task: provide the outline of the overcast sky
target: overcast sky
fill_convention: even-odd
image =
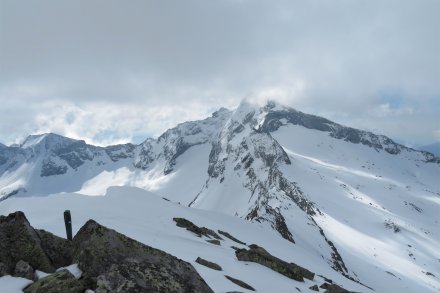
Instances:
[[[139,142],[150,136],[157,136],[177,123],[206,117],[221,106],[235,108],[243,98],[254,100],[274,99],[304,112],[321,115],[340,123],[386,135],[410,146],[440,141],[440,0],[397,1],[260,1],[254,0],[98,1],[45,1],[0,0],[0,141],[7,144],[21,141],[26,136],[33,133],[54,132],[101,145],[130,141]]]

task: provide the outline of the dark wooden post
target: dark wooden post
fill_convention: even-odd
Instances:
[[[72,239],[72,228],[71,215],[69,210],[65,210],[67,211],[64,211],[64,218],[66,231],[67,237],[67,239],[71,241]]]

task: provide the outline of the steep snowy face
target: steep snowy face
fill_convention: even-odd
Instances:
[[[272,103],[260,108],[243,102],[226,123],[217,142],[213,143],[209,158],[208,179],[203,188],[191,204],[192,207],[219,211],[270,226],[286,239],[298,245],[316,251],[336,270],[348,278],[356,280],[368,280],[371,285],[378,276],[391,271],[396,275],[405,276],[406,270],[395,269],[393,264],[378,265],[375,259],[378,254],[386,255],[394,263],[406,263],[414,275],[422,279],[429,288],[435,284],[423,272],[432,271],[436,265],[427,255],[433,256],[432,249],[439,240],[434,231],[439,219],[435,211],[438,207],[440,165],[438,159],[429,153],[415,151],[395,143],[388,138],[342,126],[320,117],[309,115]],[[357,267],[363,256],[371,262],[371,267]],[[415,238],[421,239],[434,234],[422,246]],[[350,239],[350,230],[359,239]],[[399,247],[399,253],[392,253],[393,247]],[[378,238],[371,238],[371,233],[376,233]],[[381,246],[382,241],[390,244]],[[420,251],[416,258],[414,251]],[[413,251],[406,253],[409,247]]]
[[[152,139],[148,139],[140,145],[134,161],[134,167],[146,170],[151,167],[152,162],[163,164],[163,173],[166,175],[172,172],[176,162],[177,158],[190,148],[194,146],[212,142],[216,140],[225,122],[232,113],[228,110],[223,108],[213,113],[212,117],[199,121],[192,121],[183,123],[174,128],[168,130],[164,133],[156,140]]]
[[[214,142],[209,159],[208,173],[210,177],[201,191],[189,206],[211,210],[218,210],[222,212],[265,224],[278,231],[283,238],[294,243],[298,241],[301,246],[308,247],[313,246],[334,269],[351,278],[349,272],[336,249],[327,239],[321,228],[317,225],[312,216],[319,212],[310,199],[306,197],[296,183],[285,178],[280,168],[292,165],[288,155],[280,144],[272,137],[270,133],[261,131],[261,125],[265,121],[267,113],[267,107],[260,108],[243,101],[226,123],[217,142]],[[300,236],[295,233],[300,228],[302,232]],[[314,239],[313,243],[308,239]]]

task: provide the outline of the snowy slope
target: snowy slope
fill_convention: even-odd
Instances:
[[[235,217],[228,216],[218,213],[188,208],[162,199],[153,194],[143,190],[129,187],[114,187],[109,189],[106,195],[93,197],[77,194],[68,194],[56,195],[43,198],[12,198],[0,204],[0,214],[7,214],[16,210],[22,210],[35,228],[44,229],[62,237],[65,236],[63,217],[63,211],[69,208],[72,214],[74,234],[90,217],[105,226],[123,232],[128,236],[153,247],[163,250],[191,263],[215,292],[237,291],[250,292],[228,281],[223,275],[229,275],[240,279],[251,285],[259,292],[291,292],[296,286],[303,292],[314,292],[307,289],[314,284],[322,285],[323,279],[317,275],[315,281],[297,282],[258,264],[241,262],[236,259],[234,251],[230,246],[244,246],[225,238],[220,246],[209,243],[190,232],[176,226],[173,217],[182,217],[190,220],[196,224],[216,230],[220,229],[233,235],[240,240],[250,244],[257,244],[265,248],[274,255],[287,261],[292,261],[332,280],[351,290],[367,292],[371,291],[356,283],[346,279],[325,265],[322,259],[317,255],[294,245],[280,237],[272,231]],[[215,271],[195,263],[197,257],[205,258],[220,265],[224,271]]]
[[[440,288],[440,226],[440,159],[429,153],[417,151],[398,144],[386,137],[340,125],[321,117],[306,114],[275,103],[269,103],[262,107],[243,101],[235,111],[221,109],[205,120],[185,122],[167,131],[157,139],[150,138],[138,146],[124,145],[101,148],[52,134],[30,137],[19,147],[0,146],[0,192],[5,200],[0,203],[0,210],[20,200],[16,197],[54,194],[64,192],[77,192],[88,195],[104,195],[109,186],[134,186],[150,191],[175,203],[166,203],[167,209],[179,203],[196,209],[178,208],[183,210],[202,215],[207,222],[212,215],[226,217],[235,216],[254,223],[250,226],[238,224],[233,231],[244,235],[246,229],[256,226],[265,240],[257,238],[271,253],[298,258],[298,264],[308,267],[308,263],[337,274],[342,283],[353,284],[362,283],[378,292],[438,292]],[[119,216],[116,212],[112,225],[123,233],[129,233],[128,224],[143,223],[150,218],[146,213],[125,223],[116,223]],[[57,200],[69,202],[79,196],[70,194],[38,199],[23,198],[20,202]],[[271,248],[270,243],[275,236],[286,246]],[[370,292],[367,287],[356,284],[358,292]],[[79,197],[87,201],[102,200],[102,198]],[[152,205],[165,203],[161,199]],[[143,238],[139,240],[153,245]]]
[[[325,139],[317,132],[306,131],[302,127],[290,125],[279,129],[273,136],[281,143],[291,159],[294,167],[282,169],[287,178],[300,182],[301,189],[307,194],[313,195],[313,201],[322,213],[314,218],[336,246],[347,266],[355,271],[360,280],[368,284],[373,284],[386,272],[392,278],[386,282],[396,281],[396,290],[402,292],[416,292],[422,288],[415,286],[401,285],[398,279],[413,278],[430,289],[439,288],[439,281],[426,273],[430,272],[438,275],[440,254],[438,249],[440,242],[439,216],[440,206],[439,185],[440,171],[437,164],[422,164],[413,152],[404,151],[396,157],[391,157],[383,151],[378,151],[361,145],[349,146],[339,140],[329,137]],[[307,138],[300,141],[291,139],[292,132],[301,137],[307,133]],[[357,265],[362,261],[364,268]]]

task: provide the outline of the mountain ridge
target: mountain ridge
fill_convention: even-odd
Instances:
[[[304,126],[304,127],[330,133],[332,137],[345,140],[352,143],[360,143],[378,149],[383,149],[391,154],[396,154],[402,149],[425,153],[428,162],[440,162],[433,153],[417,148],[411,148],[401,144],[397,143],[385,135],[378,135],[371,132],[350,127],[345,126],[319,116],[311,114],[307,114],[290,107],[287,107],[273,101],[268,101],[265,106],[259,108],[268,111],[262,124],[257,126],[259,131],[271,133],[283,125],[280,120],[285,119],[287,123]],[[83,140],[79,139],[73,139],[53,132],[37,134],[32,134],[26,137],[21,144],[10,146],[0,143],[0,148],[14,149],[21,148],[19,149],[29,148],[42,142],[50,141],[49,144],[56,144],[52,142],[57,140],[66,143],[66,141],[74,142],[92,147],[104,149],[111,148],[115,148],[119,146],[139,146],[154,141],[159,141],[163,140],[173,132],[185,126],[190,125],[198,131],[198,124],[213,118],[230,115],[244,105],[252,105],[244,99],[235,111],[229,110],[223,107],[213,113],[212,116],[202,120],[198,120],[183,122],[163,132],[157,139],[153,138],[148,138],[140,144],[135,144],[130,142],[119,144],[103,146],[98,146],[87,143]],[[369,140],[362,136],[372,139],[373,141]],[[253,106],[254,110],[259,107]]]
[[[148,190],[173,202],[189,207],[238,217],[272,230],[293,245],[315,253],[331,268],[346,278],[369,287],[386,271],[402,276],[405,272],[385,264],[379,268],[373,261],[379,252],[396,263],[404,263],[431,287],[439,283],[428,279],[422,272],[426,266],[431,272],[436,263],[427,256],[432,256],[432,246],[439,242],[435,227],[440,219],[435,215],[440,189],[436,183],[440,170],[440,159],[429,153],[414,150],[396,143],[387,137],[340,125],[322,117],[307,114],[271,101],[262,107],[243,101],[235,111],[220,109],[206,119],[181,123],[155,139],[149,138],[139,145],[129,144],[101,147],[90,145],[81,140],[74,140],[53,134],[32,136],[19,147],[0,148],[0,191],[3,199],[73,192],[90,195],[103,195],[110,186],[133,186]],[[391,247],[380,243],[371,231],[394,243],[398,253],[391,253]],[[347,235],[355,234],[359,240],[355,245],[340,235],[341,231]],[[409,245],[418,249],[408,253]],[[417,242],[418,237],[426,240],[424,244]]]

